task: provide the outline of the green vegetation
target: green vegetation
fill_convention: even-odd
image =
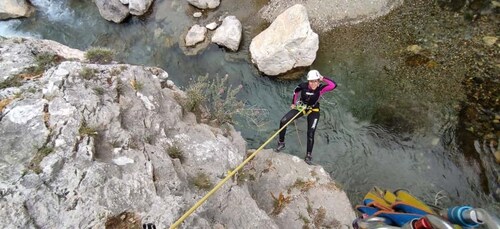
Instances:
[[[181,164],[184,160],[185,159],[184,154],[182,150],[177,144],[178,143],[174,143],[172,146],[168,147],[167,152],[167,153],[171,158],[175,159],[175,158],[180,160],[181,162]]]
[[[313,224],[317,227],[315,228],[320,228],[322,227],[326,217],[326,209],[324,207],[320,207],[318,210],[318,211],[313,220]]]
[[[301,192],[305,192],[314,187],[315,185],[315,181],[310,181],[312,180],[306,181],[301,180],[303,179],[297,179],[293,185],[287,190],[290,192],[291,192],[291,189],[295,188],[300,190]]]
[[[307,226],[310,222],[308,218],[308,217],[305,216],[301,214],[299,215],[299,219],[303,221],[304,222],[304,226]]]
[[[105,91],[104,88],[100,87],[96,87],[92,89],[95,91],[94,92],[98,95],[104,95]]]
[[[22,80],[19,76],[15,75],[17,76],[12,76],[8,78],[2,82],[0,82],[0,89],[3,89],[11,87],[18,87],[22,85]]]
[[[134,90],[137,91],[141,91],[143,89],[144,85],[143,83],[134,79],[134,80],[131,81],[131,85]]]
[[[112,68],[110,72],[110,76],[119,76],[117,75],[121,74],[122,71],[118,68]]]
[[[87,67],[83,67],[81,71],[80,72],[81,77],[87,80],[93,79],[96,76],[97,70],[92,68]]]
[[[94,47],[90,49],[85,53],[85,57],[90,63],[105,64],[109,64],[113,60],[115,53],[113,50],[106,48],[98,47]]]
[[[193,185],[199,189],[206,190],[210,190],[212,187],[213,186],[208,175],[207,175],[203,173],[199,172],[192,180]]]
[[[274,201],[273,202],[273,210],[271,214],[276,215],[278,215],[284,208],[287,204],[291,202],[292,199],[291,196],[285,197],[281,191],[278,197],[275,197],[273,193],[271,193],[271,195]]]
[[[82,123],[78,131],[79,131],[79,135],[82,136],[88,135],[89,136],[97,136],[98,134],[97,130],[88,126],[86,122],[82,122]]]
[[[42,169],[40,168],[40,164],[43,159],[54,151],[54,150],[52,147],[44,146],[37,150],[37,152],[30,162],[28,168],[38,174],[42,172]]]
[[[43,52],[36,55],[35,64],[35,65],[28,68],[16,76],[20,79],[30,79],[35,78],[41,76],[44,72],[46,70],[60,62],[63,58],[53,53],[47,52]]]
[[[183,105],[187,111],[194,112],[200,114],[203,108],[207,112],[210,120],[220,125],[227,123],[234,123],[234,118],[236,114],[240,114],[244,113],[245,103],[237,99],[236,96],[238,94],[242,87],[240,86],[233,88],[229,85],[227,85],[228,78],[227,74],[224,78],[217,78],[214,80],[210,81],[207,75],[198,77],[197,80],[192,82],[186,91],[187,95],[187,98]]]

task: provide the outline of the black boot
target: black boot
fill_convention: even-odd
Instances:
[[[312,154],[311,152],[307,152],[306,155],[305,159],[304,159],[307,164],[312,165]]]
[[[275,152],[278,152],[285,148],[285,142],[282,142],[278,141],[277,147],[275,148]]]

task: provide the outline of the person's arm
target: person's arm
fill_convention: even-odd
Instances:
[[[332,80],[326,77],[321,77],[320,80],[321,81],[326,83],[326,86],[323,87],[320,92],[320,96],[321,96],[325,93],[329,91],[331,91],[337,87],[337,84]]]
[[[295,109],[296,105],[296,103],[298,100],[298,99],[300,92],[302,89],[301,85],[299,84],[294,90],[293,96],[292,99],[291,109]]]

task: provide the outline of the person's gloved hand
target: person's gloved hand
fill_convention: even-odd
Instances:
[[[293,103],[290,107],[292,108],[290,109],[295,109],[296,107],[295,103],[294,105]]]

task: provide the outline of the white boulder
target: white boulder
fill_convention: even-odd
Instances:
[[[220,27],[217,28],[212,38],[212,42],[222,46],[225,46],[233,51],[237,51],[241,40],[242,32],[242,25],[240,21],[234,16],[228,16],[224,18],[224,19]]]
[[[185,39],[186,43],[186,46],[193,46],[200,42],[201,42],[206,39],[205,38],[207,32],[207,28],[201,26],[197,24],[190,28],[187,34]]]
[[[258,68],[261,72],[272,76],[284,73],[294,68],[299,67],[310,66],[314,61],[316,57],[316,53],[319,47],[319,39],[317,34],[312,30],[309,22],[306,8],[299,4],[291,7],[277,17],[269,27],[252,39],[250,46],[250,50],[252,61]]]
[[[24,17],[28,17],[32,15],[33,14],[35,10],[33,6],[29,4],[26,0],[0,0],[0,20],[15,18]]]
[[[220,4],[220,0],[188,0],[189,4],[190,4],[198,8],[203,9],[208,9],[206,8],[212,9],[217,8]]]

